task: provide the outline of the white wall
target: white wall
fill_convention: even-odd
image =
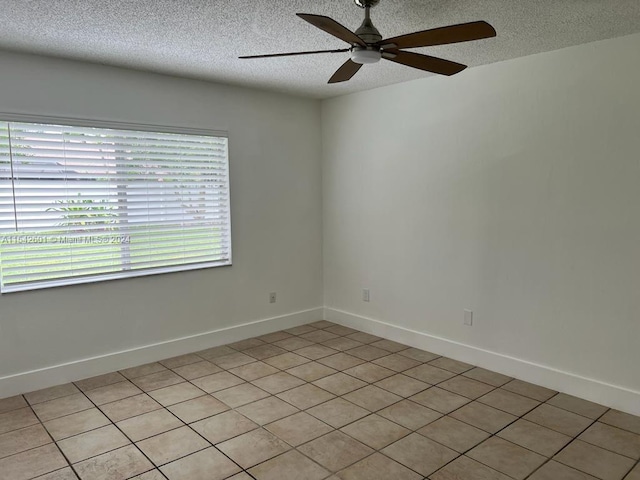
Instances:
[[[0,378],[42,368],[151,344],[322,306],[321,223],[320,106],[317,101],[89,64],[0,52],[0,112],[57,116],[222,130],[229,131],[234,265],[230,267],[4,295],[0,296]],[[277,304],[269,305],[267,295],[274,290],[278,295]]]
[[[323,104],[324,291],[326,307],[520,359],[640,392],[640,99],[640,34],[470,69],[453,78],[435,77],[332,99]],[[474,327],[463,326],[464,308],[474,310]],[[362,288],[371,288],[371,303],[362,302]]]

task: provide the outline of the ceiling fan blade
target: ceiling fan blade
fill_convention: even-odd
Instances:
[[[259,55],[245,56],[241,56],[237,58],[244,59],[267,58],[276,57],[296,56],[303,55],[315,54],[328,53],[338,53],[347,52],[351,50],[347,47],[346,49],[324,50],[313,51],[295,52],[286,53],[270,54]]]
[[[318,28],[350,44],[356,44],[365,47],[366,43],[353,32],[329,17],[320,15],[298,13],[297,16],[298,16]]]
[[[477,21],[468,23],[437,28],[408,34],[383,40],[377,43],[380,45],[394,44],[397,49],[412,48],[440,45],[470,41],[494,37],[496,36],[496,31],[491,25],[483,21]]]
[[[383,58],[397,63],[433,73],[450,76],[458,73],[467,68],[468,66],[447,60],[411,52],[397,51],[392,50],[384,53]]]
[[[329,81],[328,84],[344,82],[349,80],[359,71],[363,64],[356,63],[349,59],[336,71]]]

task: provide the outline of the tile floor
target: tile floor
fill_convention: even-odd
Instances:
[[[640,418],[473,366],[320,320],[308,325],[35,392],[0,400],[0,480],[87,480],[249,480],[387,480],[523,480],[640,480]]]

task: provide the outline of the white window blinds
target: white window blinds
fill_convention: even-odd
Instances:
[[[95,128],[0,121],[0,272],[2,292],[6,292],[231,264],[231,251],[227,138],[220,136],[163,133],[105,128]]]

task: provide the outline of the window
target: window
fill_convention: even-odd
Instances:
[[[231,252],[227,137],[201,133],[165,133],[119,128],[111,123],[105,128],[0,121],[0,275],[2,292],[8,292],[225,265],[231,265]]]

